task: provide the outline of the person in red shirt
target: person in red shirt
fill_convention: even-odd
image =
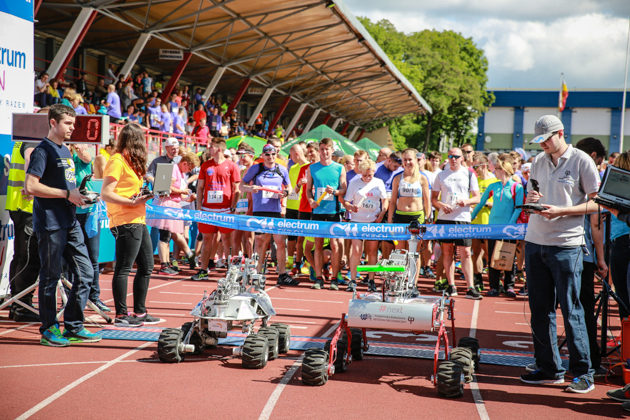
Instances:
[[[200,126],[205,126],[205,124],[202,124],[201,121],[202,119],[207,120],[207,115],[204,109],[203,103],[202,105],[201,103],[197,105],[197,109],[193,114],[193,118],[195,122],[195,126],[194,129],[198,129],[196,128]]]
[[[212,158],[204,163],[201,167],[197,184],[197,208],[203,211],[219,213],[234,213],[239,197],[239,187],[241,179],[239,168],[233,161],[225,158],[226,142],[222,139],[214,139],[209,146],[209,152]],[[222,248],[220,255],[229,255],[233,230],[206,224],[199,223],[198,228],[203,237],[202,251],[200,261],[200,271],[190,279],[197,281],[207,279],[209,266],[215,266],[213,258],[220,244]],[[223,239],[219,242],[217,232],[221,233]],[[220,267],[221,263],[216,265]]]
[[[205,146],[208,142],[209,137],[210,139],[210,134],[208,126],[206,124],[206,119],[204,116],[200,121],[200,125],[195,129],[193,131],[193,136],[199,138],[199,143]]]

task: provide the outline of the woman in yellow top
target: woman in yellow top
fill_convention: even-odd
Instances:
[[[488,241],[483,239],[472,238],[472,244],[474,283],[478,291],[483,291],[484,289],[482,274],[484,267],[484,256],[489,263],[490,258],[488,254]],[[489,161],[487,157],[484,153],[478,151],[473,153],[473,167],[478,180],[479,191],[482,196],[488,186],[498,181],[494,174],[489,171]],[[472,224],[489,224],[489,219],[490,211],[492,207],[492,197],[485,204],[482,210],[480,210],[477,216],[472,220]]]
[[[146,324],[154,324],[161,321],[147,314],[145,303],[151,273],[154,267],[153,250],[149,232],[146,226],[146,214],[145,203],[152,196],[140,194],[144,176],[146,172],[147,156],[144,133],[139,125],[132,123],[127,125],[121,130],[116,146],[115,153],[109,160],[105,168],[101,197],[107,204],[107,211],[110,223],[110,229],[116,241],[115,250],[116,264],[112,282],[112,289],[116,311],[115,326],[136,327]],[[126,302],[128,276],[135,261],[137,266],[133,287],[134,307],[133,313],[128,313]]]

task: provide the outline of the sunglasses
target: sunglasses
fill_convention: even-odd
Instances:
[[[464,150],[463,153],[469,154],[474,152],[471,150]]]
[[[462,157],[463,156],[457,155],[448,155],[448,158],[451,159],[458,159]]]
[[[271,153],[267,152],[269,153],[264,153],[265,156],[276,156],[276,153],[274,152],[269,152]]]

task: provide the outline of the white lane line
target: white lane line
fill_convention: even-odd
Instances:
[[[282,297],[274,297],[271,299],[276,300],[286,300],[295,301],[310,302],[325,303],[346,304],[349,302],[345,301],[330,301],[326,300],[308,299],[285,298]]]
[[[291,324],[290,325],[291,329],[306,329],[309,327],[303,326],[298,326]]]
[[[515,323],[515,325],[529,326],[529,323]]]
[[[183,295],[190,295],[199,296],[200,294],[201,293],[183,292],[175,292],[161,291],[158,293],[164,294]]]
[[[300,358],[295,361],[291,367],[285,374],[270,396],[259,417],[259,420],[268,420],[270,417],[287,383],[290,381],[301,365],[304,356],[304,352]],[[338,322],[330,327],[321,337],[328,337],[336,329],[340,322]]]
[[[473,380],[470,384],[471,391],[476,408],[480,419],[485,420],[489,420],[489,416],[485,406],[485,404],[481,395],[479,387],[477,380],[476,375],[473,375]],[[472,314],[469,335],[471,337],[476,337],[477,325],[478,321],[480,301],[479,300],[475,300]]]
[[[282,322],[287,323],[287,322],[291,323],[306,324],[318,324],[318,322],[310,321],[301,321],[290,319],[285,320],[283,319],[274,318],[273,322]]]
[[[0,366],[0,369],[17,368],[40,367],[53,367],[70,365],[74,366],[78,365],[93,364],[104,364],[109,362],[106,360],[104,361],[91,361],[69,362],[47,363],[34,364],[12,365],[4,366]],[[119,363],[124,363],[137,362],[136,360],[124,360]]]
[[[18,417],[17,420],[27,419],[67,393],[89,379],[128,357],[144,348],[154,344],[153,342],[147,342],[108,362],[102,366],[92,371],[71,383],[39,403]]]
[[[20,326],[16,328],[12,328],[2,332],[0,332],[0,336],[7,334],[26,328],[30,326],[38,325],[40,323],[29,323]],[[13,324],[18,324],[14,322],[13,322]]]
[[[521,312],[502,311],[495,311],[495,313],[507,314],[524,315],[530,315],[530,313],[524,312],[521,311]]]

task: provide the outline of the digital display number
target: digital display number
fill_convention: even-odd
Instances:
[[[78,116],[75,120],[74,130],[71,137],[70,142],[100,143],[102,136],[102,117],[98,116]]]
[[[102,144],[105,140],[109,138],[109,117],[101,115],[78,115],[75,119],[74,130],[70,139],[65,143]],[[14,141],[39,141],[47,135],[49,130],[47,114],[27,114],[15,113],[12,117],[12,137]]]

